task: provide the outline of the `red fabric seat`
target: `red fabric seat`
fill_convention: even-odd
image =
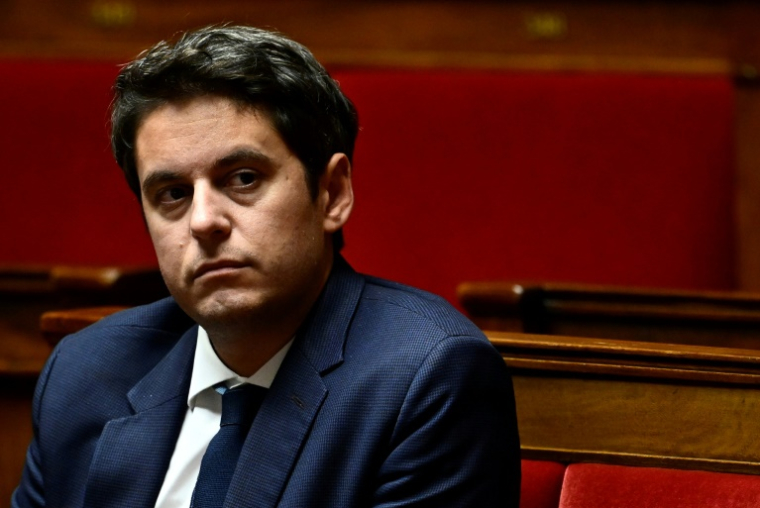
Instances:
[[[760,476],[655,468],[631,467],[595,464],[570,464],[566,470],[559,508],[752,508],[760,506]]]
[[[522,460],[522,468],[521,491],[520,508],[556,508],[559,504],[560,495],[566,466],[560,463],[548,461]]]

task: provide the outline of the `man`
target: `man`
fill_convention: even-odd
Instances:
[[[276,34],[248,27],[214,27],[187,34],[173,45],[162,42],[123,68],[116,82],[112,116],[112,141],[115,157],[139,200],[171,298],[115,315],[60,342],[42,373],[34,399],[34,439],[29,448],[23,479],[13,498],[13,507],[200,507],[347,507],[396,506],[517,507],[519,492],[519,449],[511,383],[502,360],[477,328],[439,298],[407,287],[355,273],[341,257],[342,229],[352,210],[351,160],[358,123],[353,106],[305,47]],[[228,423],[228,394],[241,393],[241,385],[259,399],[241,404],[254,421]],[[220,437],[234,427],[241,442],[231,447]]]

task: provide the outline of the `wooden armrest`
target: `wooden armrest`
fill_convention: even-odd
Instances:
[[[62,338],[69,334],[74,333],[114,313],[129,308],[121,306],[107,306],[103,307],[96,307],[64,310],[50,311],[43,313],[40,319],[40,328],[45,339],[51,346],[55,346]]]

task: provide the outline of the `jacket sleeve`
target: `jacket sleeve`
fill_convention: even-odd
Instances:
[[[12,495],[11,502],[12,508],[35,508],[47,506],[45,497],[42,458],[42,452],[40,444],[40,417],[42,410],[42,403],[50,373],[57,357],[58,349],[55,349],[49,358],[39,378],[35,391],[32,407],[33,438],[28,448],[21,482]]]
[[[493,347],[481,338],[459,336],[446,338],[432,350],[422,364],[409,388],[392,437],[391,448],[381,468],[374,501],[375,507],[437,507],[517,508],[519,504],[520,474],[520,453],[512,383],[503,360]]]

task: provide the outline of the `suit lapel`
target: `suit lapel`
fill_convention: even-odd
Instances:
[[[342,364],[346,336],[364,286],[364,279],[353,271],[342,258],[337,257],[330,278],[320,298],[299,332],[274,381],[253,424],[239,459],[238,467],[230,485],[224,506],[231,508],[254,506],[258,508],[272,508],[277,505],[311,428],[328,393],[322,375]]]
[[[192,327],[182,337],[177,344],[162,361],[127,394],[134,414],[109,421],[104,428],[95,451],[89,474],[84,506],[116,508],[142,506],[153,506],[161,487],[184,418],[197,333],[197,327]]]

